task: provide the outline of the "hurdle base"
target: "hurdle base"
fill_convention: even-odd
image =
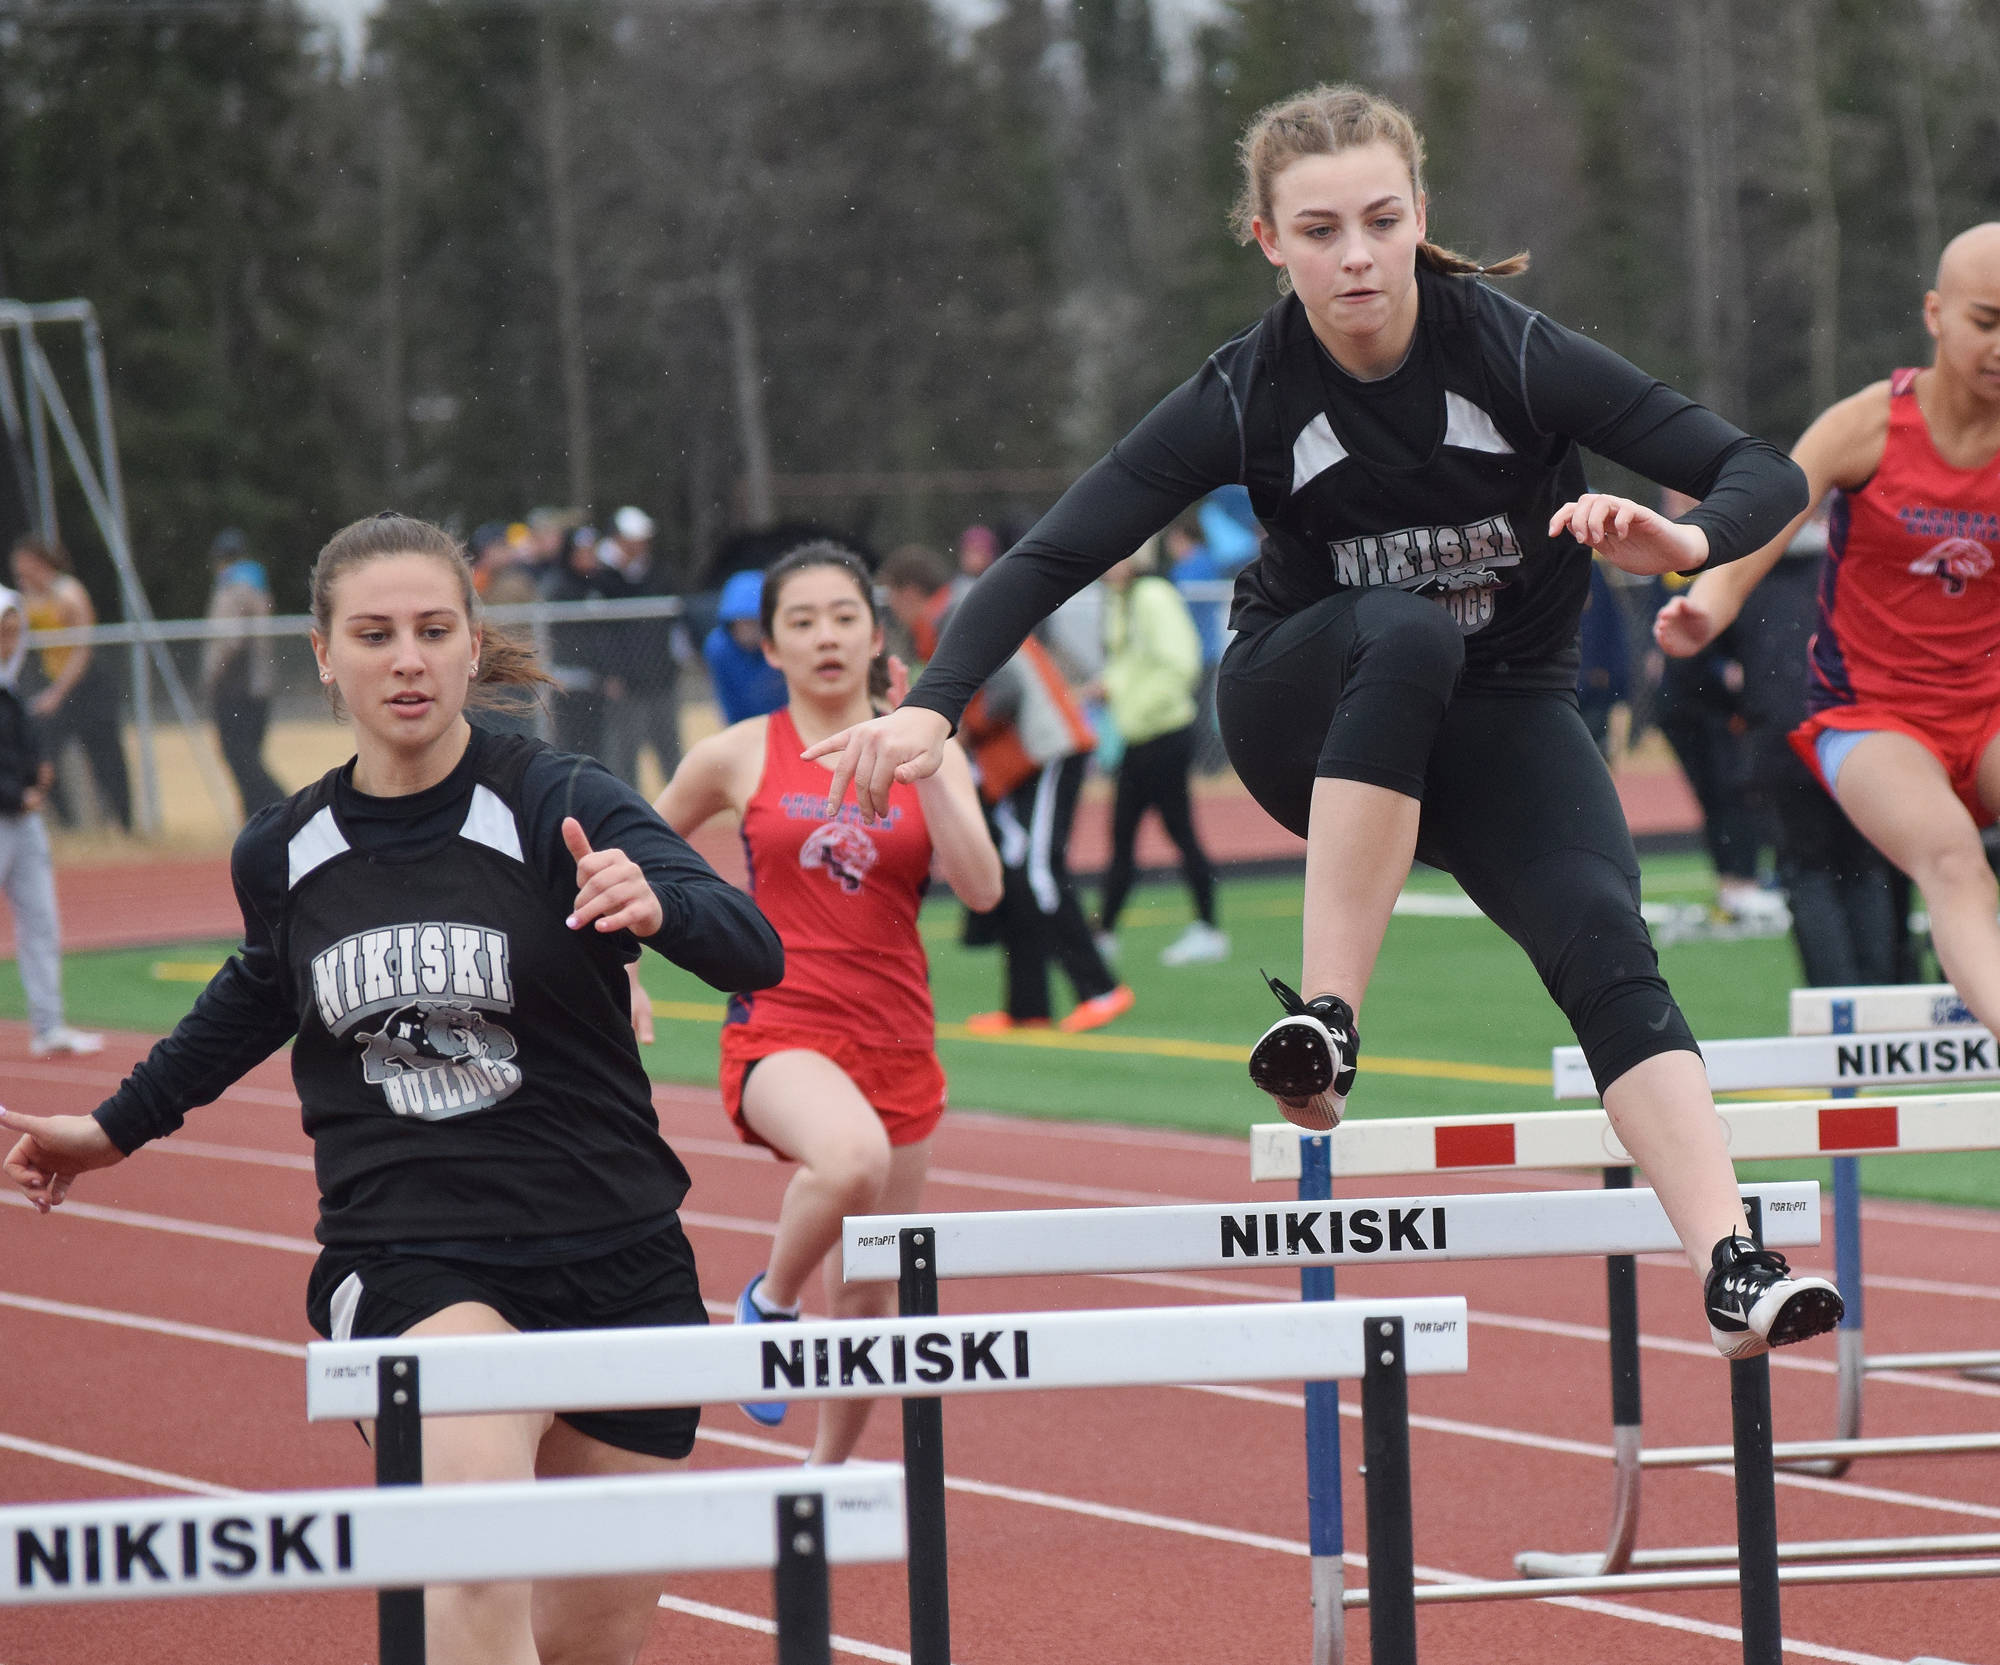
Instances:
[[[1344,1561],[1341,1556],[1313,1556],[1310,1575],[1313,1612],[1312,1665],[1344,1665],[1345,1658]]]
[[[1602,1576],[1607,1557],[1600,1552],[1564,1553],[1527,1551],[1515,1554],[1514,1563],[1517,1572],[1525,1579],[1564,1579]]]

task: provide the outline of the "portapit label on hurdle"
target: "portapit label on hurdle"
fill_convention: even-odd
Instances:
[[[934,1231],[936,1273],[940,1278],[1225,1269],[1258,1264],[1336,1265],[1663,1252],[1677,1250],[1679,1242],[1653,1191],[1623,1190],[1357,1199],[1323,1204],[1267,1202],[849,1217],[844,1228],[844,1275],[848,1282],[891,1281],[898,1277],[900,1233],[913,1227]],[[1743,1194],[1763,1198],[1767,1240],[1776,1247],[1820,1242],[1819,1184],[1812,1181],[1743,1186]]]
[[[952,1394],[1032,1389],[1361,1377],[1366,1354],[1361,1325],[1368,1316],[1404,1318],[1409,1375],[1451,1373],[1467,1370],[1465,1303],[1458,1296],[1319,1303],[1310,1308],[1183,1307],[800,1322],[796,1324],[545,1332],[526,1335],[398,1338],[311,1344],[307,1357],[308,1415],[313,1421],[374,1416],[377,1359],[391,1352],[418,1359],[424,1415],[615,1408],[757,1400]]]
[[[906,1554],[901,1466],[870,1461],[802,1475],[796,1467],[719,1473],[630,1476],[422,1488],[378,1488],[242,1495],[223,1499],[152,1497],[128,1500],[74,1500],[0,1508],[0,1605],[408,1586],[462,1581],[774,1567],[778,1558],[775,1506],[781,1495],[811,1490],[825,1499],[827,1559],[837,1563],[897,1561]]]
[[[1865,1034],[1977,1026],[1977,1020],[1949,983],[1921,985],[1878,985],[1795,988],[1789,995],[1789,1030],[1792,1036],[1828,1035],[1837,1031]]]

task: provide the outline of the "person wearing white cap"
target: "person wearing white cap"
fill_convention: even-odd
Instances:
[[[49,843],[40,813],[55,773],[41,747],[31,719],[15,688],[27,654],[27,619],[19,594],[0,586],[0,882],[13,912],[16,958],[31,1021],[30,1054],[39,1057],[55,1053],[88,1054],[102,1049],[102,1036],[69,1028],[64,1019],[61,986],[60,931]]]
[[[621,622],[605,630],[606,658],[602,685],[606,703],[602,761],[617,776],[637,786],[639,754],[651,745],[663,780],[671,777],[681,758],[678,676],[680,663],[690,654],[689,644],[677,618],[651,617]],[[618,509],[612,519],[613,535],[598,546],[614,596],[656,598],[675,593],[652,556],[655,522],[643,509],[629,504]]]

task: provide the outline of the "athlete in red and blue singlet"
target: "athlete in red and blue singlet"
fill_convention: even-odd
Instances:
[[[934,1049],[935,1024],[917,912],[933,869],[975,911],[1001,900],[1001,871],[964,752],[955,748],[935,777],[894,787],[876,814],[830,799],[831,767],[801,756],[812,742],[875,710],[882,639],[869,571],[850,552],[823,540],[790,551],[765,574],[759,608],[765,655],[786,679],[787,705],[714,734],[690,749],[656,806],[669,825],[685,833],[723,811],[739,817],[755,897],[785,946],[785,974],[777,985],[734,998],[721,1033],[721,1088],[725,1105],[742,1138],[798,1165],[786,1189],[768,1261],[737,1298],[737,1323],[794,1320],[806,1281],[825,1262],[828,1305],[837,1317],[881,1316],[893,1311],[894,1286],[844,1283],[834,1249],[846,1216],[907,1212],[919,1206],[931,1135],[945,1107],[946,1082]],[[859,1439],[871,1402],[844,1400],[823,1405],[810,1461],[841,1462]],[[744,1410],[764,1427],[784,1420],[784,1401],[746,1403]],[[651,1018],[641,993],[633,1014],[643,1036]]]
[[[945,1108],[946,1081],[934,1050],[935,1022],[917,916],[931,867],[932,845],[916,787],[896,786],[886,816],[868,818],[850,801],[830,820],[826,813],[826,767],[800,759],[803,743],[787,708],[768,716],[761,777],[744,813],[741,828],[755,898],[785,944],[785,975],[779,985],[732,999],[722,1035],[722,1089],[726,1108],[747,1142],[766,1143],[742,1120],[742,1080],[755,1063],[775,1052],[804,1047],[835,1059],[881,1117],[894,1147],[928,1137]]]
[[[1811,654],[1810,716],[1791,739],[1857,830],[1922,890],[1938,960],[1967,1008],[1985,1026],[2000,1025],[2000,892],[1978,832],[2000,814],[2000,221],[1963,231],[1946,247],[1922,310],[1936,349],[1931,366],[1877,383],[1829,407],[1802,435],[1794,451],[1814,501],[1836,491],[1819,626]],[[1734,620],[1752,586],[1777,561],[1804,517],[1770,544],[1732,567],[1705,574],[1659,613],[1654,634],[1670,654],[1697,653]]]
[[[1910,735],[1941,761],[1960,799],[1981,825],[1995,818],[1977,795],[1977,763],[2000,730],[2000,454],[1973,468],[1955,467],[1939,455],[1916,395],[1917,370],[1901,368],[1889,380],[1887,430],[1879,464],[1864,485],[1834,492],[1820,595],[1820,623],[1811,645],[1809,718],[1792,736],[1794,747],[1826,784],[1820,753],[1843,742],[1825,735],[1890,731]]]

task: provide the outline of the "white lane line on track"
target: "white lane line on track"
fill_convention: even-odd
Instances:
[[[246,1495],[238,1489],[221,1486],[164,1471],[130,1464],[64,1447],[0,1433],[0,1449],[6,1449],[61,1465],[136,1481],[163,1489],[220,1498]]]
[[[71,1201],[59,1205],[63,1217],[156,1230],[174,1234],[317,1257],[322,1247],[314,1240],[246,1230],[212,1223],[185,1220],[138,1211]],[[31,1210],[35,1205],[10,1190],[0,1192],[0,1204]]]
[[[775,1636],[778,1630],[775,1621],[739,1611],[663,1593],[658,1604],[662,1609],[767,1636]],[[832,1651],[892,1665],[911,1665],[909,1653],[832,1634],[830,1640]]]
[[[306,1357],[305,1345],[159,1318],[0,1291],[0,1306],[52,1316],[114,1326],[302,1360]]]

